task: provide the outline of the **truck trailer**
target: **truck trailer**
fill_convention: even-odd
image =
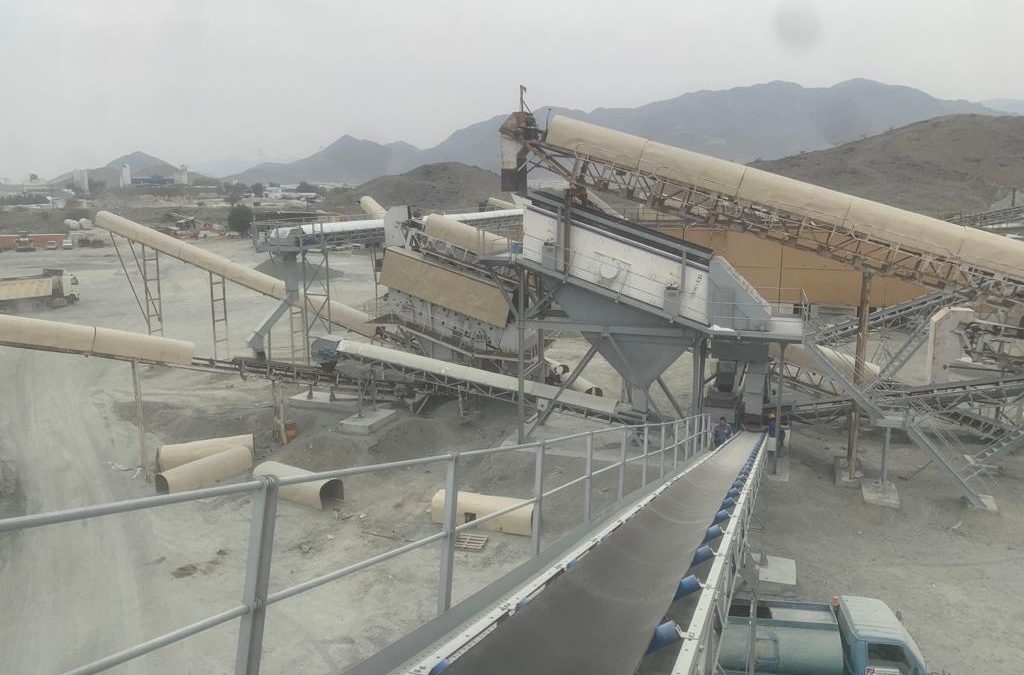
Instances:
[[[61,307],[78,301],[80,297],[80,286],[77,277],[72,274],[65,274],[63,269],[44,268],[41,274],[17,277],[0,278],[0,311],[8,312],[29,310],[38,311],[49,308]]]
[[[759,675],[929,675],[922,653],[896,614],[882,600],[856,596],[836,596],[830,604],[784,601],[758,600],[755,617],[751,619],[751,599],[736,600],[730,609],[729,623],[722,636],[719,664],[727,675],[747,675],[747,661],[753,659],[753,674]]]

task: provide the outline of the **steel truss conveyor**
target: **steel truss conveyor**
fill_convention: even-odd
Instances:
[[[491,675],[585,673],[589,675],[630,675],[653,652],[672,644],[675,651],[673,673],[713,672],[720,636],[745,555],[748,521],[763,467],[764,434],[743,432],[658,489],[648,500],[592,539],[589,549],[575,551],[558,565],[559,573],[539,589],[500,604],[510,609],[484,626],[479,623],[458,630],[458,636],[430,651],[428,659],[408,672],[453,675],[487,672]]]

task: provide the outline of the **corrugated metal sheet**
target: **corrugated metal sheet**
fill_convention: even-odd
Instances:
[[[0,301],[6,300],[29,299],[51,296],[53,289],[54,277],[35,278],[0,281]]]
[[[498,327],[504,327],[507,323],[509,308],[501,292],[494,283],[467,275],[425,260],[420,254],[397,248],[387,248],[385,254],[381,279],[382,284]]]

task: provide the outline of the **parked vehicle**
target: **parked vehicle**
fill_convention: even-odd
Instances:
[[[35,251],[35,246],[34,242],[27,231],[19,231],[15,243],[15,252],[31,252]]]
[[[58,242],[54,240],[49,240],[46,244],[46,250],[58,250]]]
[[[74,244],[73,239],[67,238],[62,241],[61,246],[62,250],[71,250],[74,248]]]
[[[31,310],[38,311],[48,308],[61,307],[78,301],[80,297],[80,286],[78,278],[72,274],[65,274],[63,269],[44,268],[41,274],[17,277],[0,278],[0,311],[8,311]]]
[[[837,596],[831,605],[788,601],[758,601],[755,622],[755,643],[750,644],[750,599],[735,601],[730,611],[729,622],[723,633],[719,663],[727,675],[746,675],[748,654],[755,659],[753,672],[757,674],[801,675],[930,675],[921,652],[897,615],[882,600],[855,596]]]

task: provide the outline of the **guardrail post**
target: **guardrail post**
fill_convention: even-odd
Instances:
[[[621,452],[619,468],[618,487],[617,493],[618,495],[618,500],[622,500],[624,495],[625,471],[626,464],[627,438],[629,431],[628,427],[623,429],[623,435],[621,441]]]
[[[689,417],[684,420],[684,433],[685,437],[684,442],[684,459],[688,459],[692,456],[694,448],[694,439],[691,430],[691,422]]]
[[[267,601],[278,497],[278,482],[275,476],[263,476],[264,485],[253,497],[252,511],[242,603],[250,610],[240,618],[239,632],[236,652],[235,675],[258,675],[260,669],[264,628],[267,608]]]
[[[677,471],[678,467],[678,448],[679,442],[678,438],[679,424],[679,420],[675,420],[673,423],[673,472]]]
[[[702,437],[704,452],[708,452],[710,449],[711,438],[710,431],[711,427],[710,420],[710,415],[706,413],[702,414],[704,428],[702,433]]]
[[[648,443],[649,431],[649,426],[645,425],[643,428],[643,440],[642,444],[643,450],[643,461],[641,473],[641,487],[646,486],[647,480],[649,447]]]
[[[542,522],[543,481],[545,446],[545,441],[540,441],[537,447],[537,451],[535,463],[535,474],[534,507],[531,534],[531,544],[534,558],[540,555],[541,548]]]
[[[665,425],[663,422],[660,426],[660,460],[659,479],[663,479],[665,470],[665,457],[666,453],[665,442]]]
[[[458,454],[454,453],[448,463],[445,486],[444,520],[443,525],[445,537],[442,541],[439,570],[439,580],[437,606],[437,614],[442,614],[450,608],[451,602],[455,546],[457,535],[456,531],[458,488],[457,472]]]
[[[584,486],[585,484],[584,507],[585,520],[588,524],[592,519],[592,479],[593,469],[592,465],[593,455],[593,433],[592,431],[587,434],[586,441],[585,477]]]

